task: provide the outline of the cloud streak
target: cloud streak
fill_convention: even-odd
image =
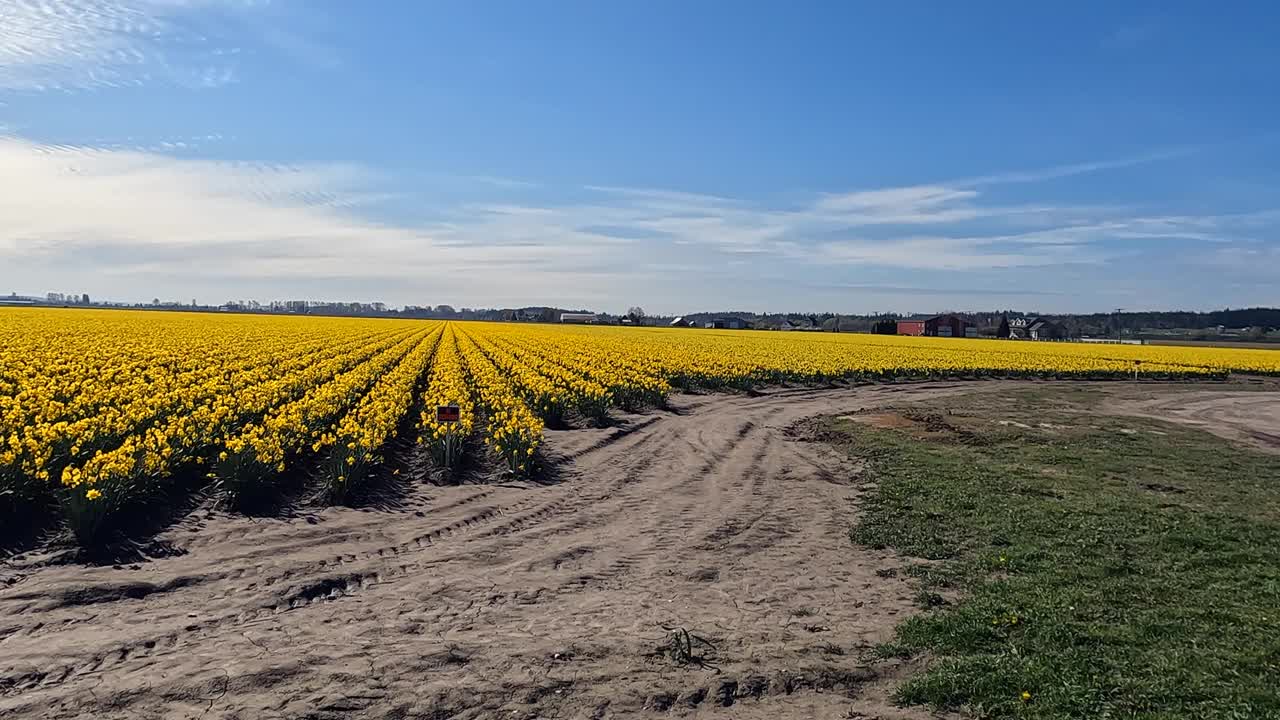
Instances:
[[[73,90],[136,86],[158,82],[187,87],[218,87],[236,80],[238,49],[209,36],[218,25],[201,23],[204,18],[252,11],[254,3],[241,0],[8,0],[0,5],[0,89],[26,91]]]
[[[956,180],[948,184],[955,187],[974,187],[1005,184],[1035,183],[1109,170],[1128,168],[1157,162],[1185,157],[1201,151],[1198,147],[1184,147],[1167,149],[1113,160],[1103,160],[1069,164],[1027,171],[1012,171]]]
[[[499,304],[550,303],[605,306],[644,301],[656,310],[685,308],[698,297],[713,297],[746,308],[764,284],[788,298],[787,287],[808,292],[795,308],[853,289],[861,296],[990,297],[996,292],[972,293],[973,277],[1050,268],[1049,279],[1071,266],[1101,273],[1111,263],[1154,246],[1218,248],[1216,268],[1274,255],[1260,239],[1280,224],[1277,211],[1211,216],[1135,215],[1116,209],[991,203],[982,188],[940,184],[815,195],[783,207],[728,197],[657,189],[593,187],[578,191],[575,201],[515,200],[522,192],[546,198],[554,189],[513,185],[502,188],[511,201],[455,201],[414,222],[392,222],[398,202],[417,207],[424,191],[366,168],[344,164],[296,165],[202,160],[184,151],[41,144],[11,135],[0,141],[0,257],[0,283],[36,282],[62,289],[66,283],[101,294],[135,286],[146,299],[166,288],[220,295],[335,297],[361,291],[390,302]],[[1047,285],[1033,292],[1008,291],[1002,298],[1067,292]],[[670,308],[654,305],[653,296],[667,298]],[[969,282],[944,280],[963,272]]]

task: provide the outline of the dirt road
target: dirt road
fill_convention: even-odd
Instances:
[[[1280,406],[1276,392],[1263,390],[1230,391],[1214,390],[1194,390],[1175,393],[1158,393],[1145,397],[1117,398],[1105,406],[1108,412],[1167,420],[1203,429],[1230,440],[1241,442],[1280,453]],[[1268,382],[1267,388],[1280,387]]]
[[[861,651],[889,637],[895,624],[915,610],[906,580],[876,575],[904,563],[891,553],[854,549],[846,535],[857,510],[857,468],[822,445],[789,438],[785,428],[806,417],[1009,386],[992,382],[873,386],[835,390],[779,390],[763,396],[682,396],[666,411],[631,417],[615,428],[548,432],[549,451],[563,457],[564,478],[556,485],[413,486],[402,509],[383,511],[330,508],[286,519],[251,519],[201,509],[162,536],[186,554],[119,567],[27,567],[11,561],[4,570],[15,583],[0,591],[0,716],[8,718],[405,718],[706,716],[744,718],[930,717],[924,710],[892,708],[885,697],[909,667],[866,664]],[[684,628],[715,646],[692,646],[706,666],[655,653],[670,636],[667,628]]]

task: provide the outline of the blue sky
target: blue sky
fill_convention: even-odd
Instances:
[[[1014,308],[1051,311],[1280,305],[1280,46],[1273,41],[1280,10],[1270,3],[872,3],[329,2],[220,0],[0,0],[0,292],[71,291],[124,300],[343,299],[467,306],[550,304],[618,311],[638,303],[654,313],[703,309],[879,311]]]

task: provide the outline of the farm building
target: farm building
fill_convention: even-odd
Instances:
[[[596,322],[597,316],[593,313],[561,313],[560,318],[560,323],[571,323],[584,324]]]
[[[941,337],[969,337],[976,336],[976,329],[973,325],[954,315],[940,315],[936,316],[918,316],[897,321],[897,335]]]
[[[807,331],[816,329],[813,322],[807,319],[793,320],[788,319],[783,321],[779,327],[779,330],[786,331]]]
[[[1065,339],[1066,331],[1063,325],[1040,318],[1024,317],[1009,319],[1010,338],[1017,339],[1044,340],[1056,340]]]
[[[689,327],[690,323],[685,320],[683,316],[679,316],[672,320],[669,324],[670,327]]]
[[[1027,327],[1027,331],[1030,339],[1037,340],[1058,340],[1066,338],[1065,328],[1060,324],[1041,319],[1038,319]]]
[[[705,323],[704,327],[708,329],[742,329],[746,327],[745,322],[739,318],[717,318]]]

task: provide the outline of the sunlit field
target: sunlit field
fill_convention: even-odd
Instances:
[[[771,384],[951,377],[1184,378],[1223,376],[1232,372],[1280,374],[1280,354],[1269,350],[1105,345],[863,335],[439,322],[428,321],[41,309],[0,310],[0,516],[9,517],[34,507],[57,507],[82,543],[92,544],[118,512],[162,490],[173,477],[199,477],[234,507],[270,491],[280,478],[305,467],[330,503],[340,503],[381,469],[390,451],[416,445],[435,467],[449,467],[478,454],[515,476],[533,472],[544,427],[605,420],[611,408],[660,407],[672,391],[734,389]],[[436,417],[440,406],[457,406],[457,420]]]

